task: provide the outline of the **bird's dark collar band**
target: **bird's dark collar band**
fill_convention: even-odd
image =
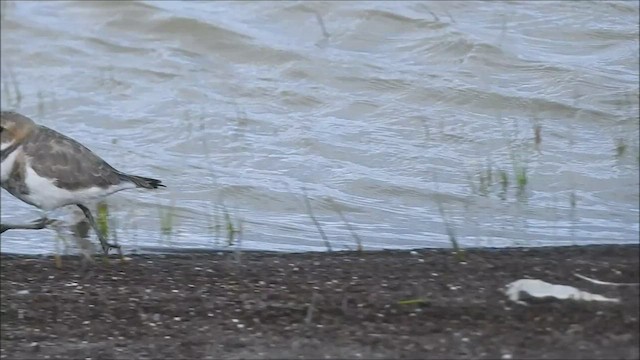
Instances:
[[[4,162],[5,159],[14,151],[20,146],[20,143],[18,142],[14,142],[14,143],[5,149],[1,150],[0,151],[0,162]]]

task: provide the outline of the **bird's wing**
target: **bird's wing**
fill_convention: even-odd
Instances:
[[[104,188],[119,184],[121,180],[118,171],[87,148],[75,140],[44,126],[40,126],[24,141],[23,146],[25,153],[30,159],[30,164],[38,175],[51,179],[55,179],[57,185],[71,190],[82,189],[97,186]]]

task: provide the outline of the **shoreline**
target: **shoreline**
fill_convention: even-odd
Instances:
[[[311,251],[289,251],[246,249],[220,248],[173,247],[163,247],[143,246],[130,251],[123,249],[123,255],[127,257],[148,256],[196,255],[200,255],[211,254],[215,255],[239,253],[245,254],[302,255],[310,253],[314,254],[369,253],[400,252],[409,252],[413,251],[420,252],[439,252],[452,253],[456,250],[450,247],[420,247],[403,249],[385,248],[378,248],[370,250],[365,249],[361,251],[350,249]],[[640,247],[640,243],[623,243],[591,244],[584,244],[529,246],[482,247],[460,247],[460,252],[475,251],[487,252],[498,251],[516,251],[539,250],[572,249],[614,247]],[[54,257],[58,255],[54,253],[33,254],[13,252],[0,252],[0,259],[5,258],[35,258]],[[65,254],[59,256],[72,258],[83,256],[79,253],[75,254]],[[115,258],[115,253],[111,252],[108,257]],[[99,252],[92,255],[103,255]]]
[[[0,254],[2,344],[1,358],[176,358],[593,358],[639,358],[639,286],[601,286],[579,279],[575,273],[599,280],[620,283],[638,283],[640,247],[636,244],[521,248],[463,249],[463,262],[449,249],[430,249],[285,253],[253,251],[226,251],[167,254],[127,254],[124,262],[113,256],[107,261],[98,256],[92,265],[76,255],[61,255],[61,269],[56,268],[55,256]],[[521,278],[535,278],[621,299],[620,303],[592,303],[572,301],[543,301],[525,306],[510,302],[502,291],[505,285]]]

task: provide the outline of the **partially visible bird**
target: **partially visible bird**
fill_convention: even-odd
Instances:
[[[22,201],[46,211],[69,205],[75,205],[80,208],[99,238],[103,250],[106,255],[111,248],[120,249],[119,245],[110,243],[99,229],[87,203],[125,189],[138,188],[154,189],[164,186],[160,180],[127,174],[117,170],[80,143],[52,129],[35,123],[32,119],[13,111],[1,111],[0,116],[0,183],[3,188]],[[0,226],[0,233],[10,229],[43,229],[48,221],[46,217],[25,225],[11,225],[7,224]]]

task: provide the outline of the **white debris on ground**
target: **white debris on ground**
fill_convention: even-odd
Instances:
[[[620,283],[608,282],[595,279],[587,277],[583,275],[577,273],[573,274],[577,277],[590,282],[598,285],[617,286],[640,286],[640,283]]]
[[[506,286],[505,293],[511,300],[519,304],[527,305],[526,299],[536,298],[538,299],[553,298],[561,300],[567,300],[569,299],[581,301],[619,302],[620,300],[616,298],[609,298],[604,296],[583,291],[571,286],[553,284],[537,279],[521,279],[511,283]]]

